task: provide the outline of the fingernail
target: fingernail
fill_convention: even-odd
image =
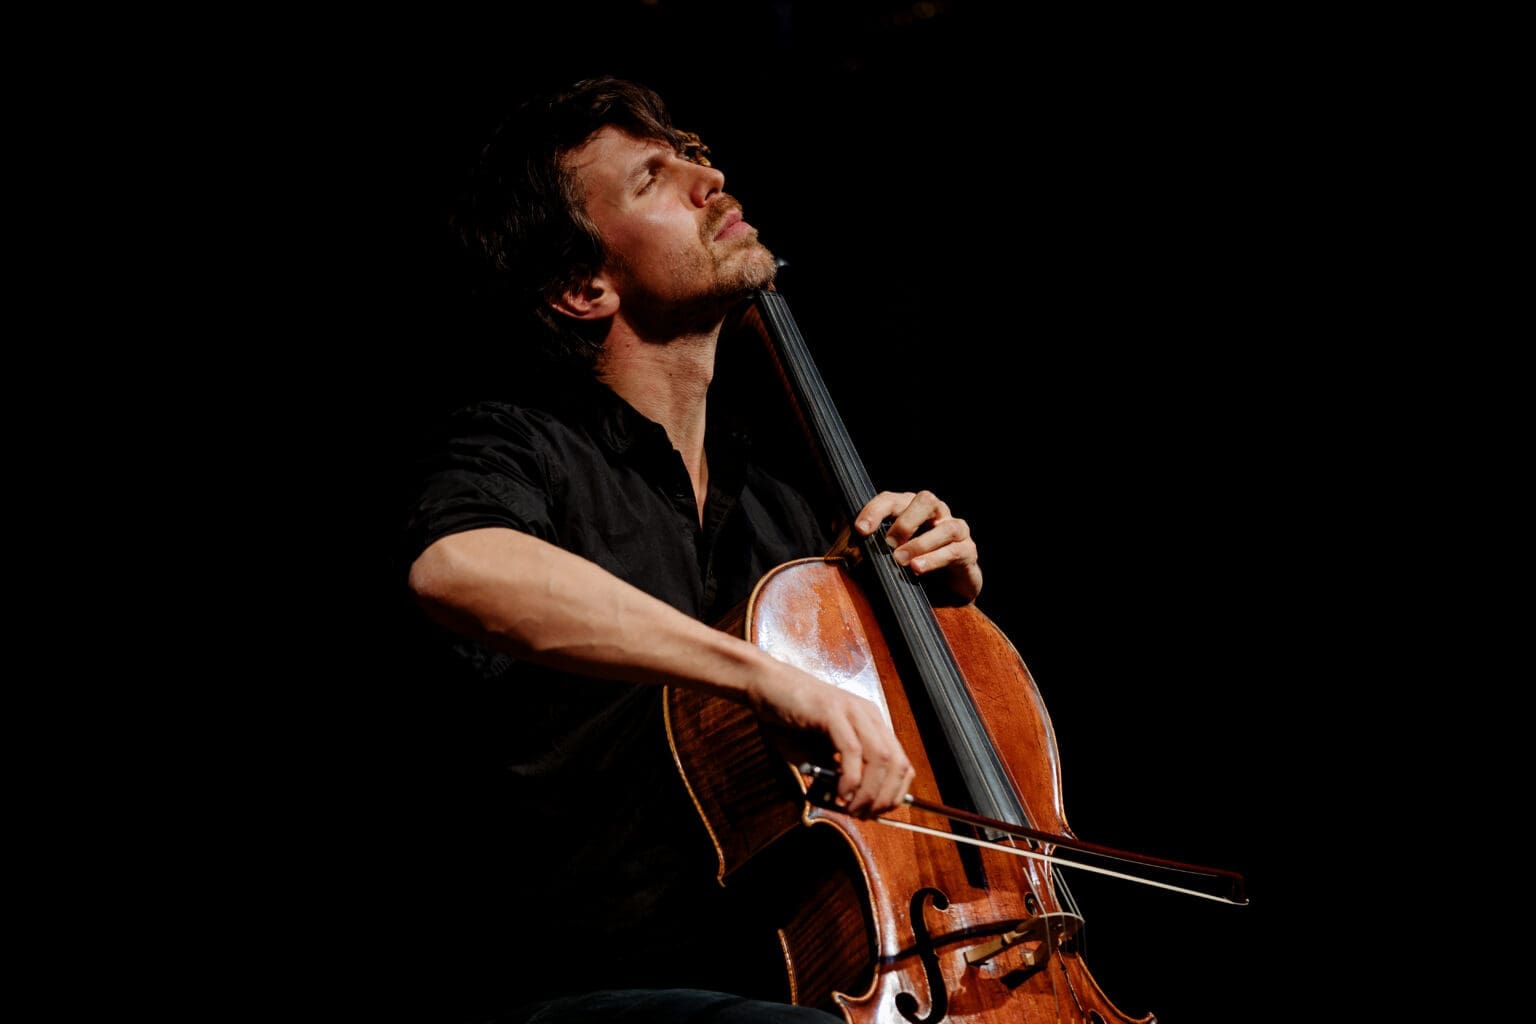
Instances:
[[[870,530],[870,523],[866,520],[860,520],[855,523],[857,529],[862,533],[868,533]]]
[[[910,560],[910,554],[904,551],[897,551],[893,556],[894,561],[901,565],[906,565]]]

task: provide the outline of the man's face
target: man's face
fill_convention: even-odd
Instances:
[[[663,141],[639,139],[607,126],[565,157],[565,165],[581,184],[586,211],[605,242],[610,257],[602,270],[619,294],[622,309],[639,315],[697,311],[702,307],[720,305],[772,281],[776,267],[771,253],[757,241],[757,230],[741,219],[740,203],[723,191],[724,176],[718,170],[687,161]]]

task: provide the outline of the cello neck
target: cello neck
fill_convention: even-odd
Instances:
[[[891,560],[883,524],[867,537],[851,534],[877,584],[877,597],[882,598],[953,757],[973,809],[988,817],[1028,825],[1026,813],[989,738],[952,651],[940,627],[926,593],[914,573]],[[814,452],[848,522],[878,493],[836,408],[784,297],[776,291],[760,290],[754,299],[762,335]]]

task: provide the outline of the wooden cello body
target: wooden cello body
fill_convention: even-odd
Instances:
[[[716,847],[721,884],[750,888],[777,933],[790,1000],[842,1013],[849,1022],[889,1024],[1021,1024],[1050,1021],[1151,1023],[1125,1015],[1110,1002],[1077,952],[1080,918],[1045,855],[1051,848],[906,808],[865,822],[827,808],[780,739],[766,735],[748,709],[697,692],[668,688],[667,727],[678,767]],[[882,707],[918,772],[911,795],[929,804],[968,808],[985,817],[1068,837],[1054,730],[1034,679],[1007,637],[976,607],[932,607],[917,580],[888,559],[879,531],[848,557],[814,558],[782,565],[760,580],[737,622],[725,624],[770,653]],[[874,492],[823,391],[780,296],[767,291],[755,306],[790,391],[851,516]]]

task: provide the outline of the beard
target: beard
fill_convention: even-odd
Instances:
[[[726,194],[715,200],[713,213],[700,227],[701,246],[670,254],[665,261],[664,278],[680,285],[662,294],[632,292],[625,298],[625,309],[644,335],[658,338],[705,332],[720,325],[729,312],[754,290],[766,287],[776,279],[777,259],[759,240],[755,227],[724,241],[714,240],[729,213],[741,210],[741,203]]]
[[[705,248],[713,257],[716,284],[723,297],[738,298],[749,291],[765,287],[776,277],[777,263],[771,252],[759,241],[757,229],[752,227],[747,233],[723,242],[713,240],[731,212],[741,213],[741,203],[728,194],[723,194],[713,202],[715,214],[707,219],[700,232]]]

